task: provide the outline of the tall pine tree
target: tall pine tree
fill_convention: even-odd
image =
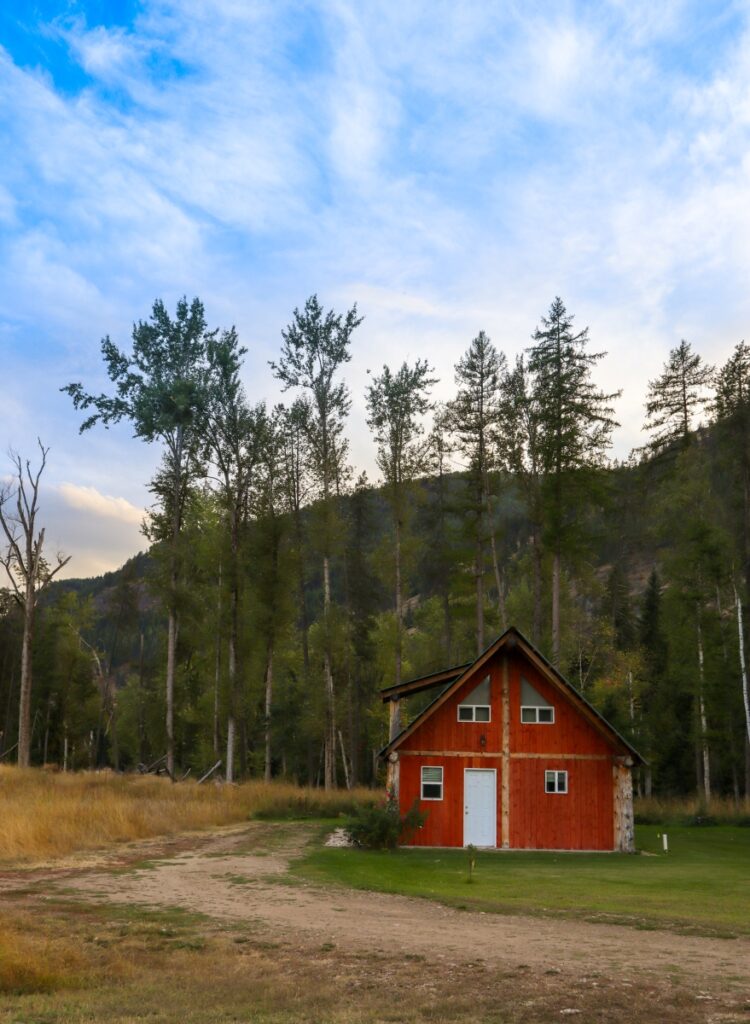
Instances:
[[[561,299],[557,296],[533,336],[534,344],[529,351],[529,369],[534,379],[533,385],[538,413],[538,444],[546,494],[547,536],[552,558],[552,662],[559,666],[560,654],[560,595],[562,559],[566,541],[573,529],[581,503],[586,496],[591,479],[590,470],[601,465],[615,425],[611,403],[621,392],[605,394],[596,387],[592,379],[593,368],[606,353],[588,353],[588,328],[575,332],[573,328],[573,316],[568,313]]]
[[[458,392],[449,406],[451,428],[456,438],[456,448],[463,456],[468,474],[470,496],[470,511],[474,526],[477,654],[481,653],[485,645],[484,600],[485,547],[489,538],[496,587],[500,628],[505,629],[507,625],[505,610],[505,587],[502,579],[494,527],[490,475],[497,465],[497,437],[500,414],[501,379],[506,369],[506,357],[498,352],[484,331],[480,331],[456,366],[455,375]]]

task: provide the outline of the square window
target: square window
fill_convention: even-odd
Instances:
[[[555,794],[566,794],[568,791],[568,775],[567,771],[561,771],[547,770],[545,773],[545,792]]]
[[[436,766],[423,766],[421,769],[421,800],[443,800],[443,768]]]
[[[521,722],[524,724],[554,724],[554,708],[550,706],[521,706]]]
[[[491,707],[488,705],[470,705],[464,704],[458,706],[458,721],[463,722],[482,722],[487,723],[491,721]]]

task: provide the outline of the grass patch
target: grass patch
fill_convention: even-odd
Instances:
[[[343,884],[350,887],[433,899],[464,909],[503,913],[559,914],[647,927],[667,927],[698,934],[727,935],[750,934],[750,830],[726,825],[708,829],[677,827],[669,829],[670,854],[660,854],[659,826],[640,826],[637,830],[638,847],[654,856],[478,851],[471,885],[469,879],[469,857],[465,850],[402,849],[392,852],[318,847],[291,867],[297,875],[318,882]]]
[[[59,773],[0,766],[0,806],[3,812],[0,833],[0,862],[34,862],[54,860],[76,852],[188,830],[241,822],[253,818],[283,818],[334,817],[351,813],[353,806],[376,799],[372,790],[335,792],[307,789],[284,783],[249,782],[234,786],[207,784],[200,786],[191,781],[175,784],[164,778],[135,776],[115,776],[104,773]]]

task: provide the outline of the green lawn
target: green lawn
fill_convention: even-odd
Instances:
[[[670,854],[661,854],[660,826],[639,826],[636,841],[642,855],[479,852],[473,881],[468,880],[468,854],[463,850],[405,849],[392,852],[318,848],[296,863],[294,872],[310,880],[434,899],[459,907],[500,913],[517,912],[569,915],[631,924],[637,927],[668,927],[720,935],[750,934],[750,827],[669,827]]]

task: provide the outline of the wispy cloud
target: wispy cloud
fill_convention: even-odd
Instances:
[[[24,25],[24,33],[44,43],[45,62],[26,59],[10,34],[0,58],[0,354],[14,404],[0,406],[0,441],[30,451],[37,432],[56,438],[57,482],[75,480],[76,507],[61,489],[58,507],[133,532],[157,455],[129,438],[126,429],[76,440],[76,417],[55,389],[72,378],[104,386],[98,340],[107,332],[126,345],[132,321],[147,314],[155,296],[202,295],[212,324],[237,324],[249,349],[245,379],[252,398],[277,394],[267,366],[292,308],[316,290],[326,304],[358,302],[365,316],[349,370],[353,392],[352,451],[359,464],[373,466],[362,401],[367,370],[388,361],[427,355],[441,376],[440,396],[450,394],[456,358],[481,327],[510,355],[522,349],[552,297],[559,292],[609,356],[598,371],[605,387],[624,387],[617,453],[639,442],[645,386],[681,335],[716,362],[748,331],[750,260],[750,30],[746,5],[690,0],[487,4],[481,0],[409,0],[396,4],[269,0],[143,0],[130,22],[80,16]],[[118,478],[106,453],[117,451]]]

